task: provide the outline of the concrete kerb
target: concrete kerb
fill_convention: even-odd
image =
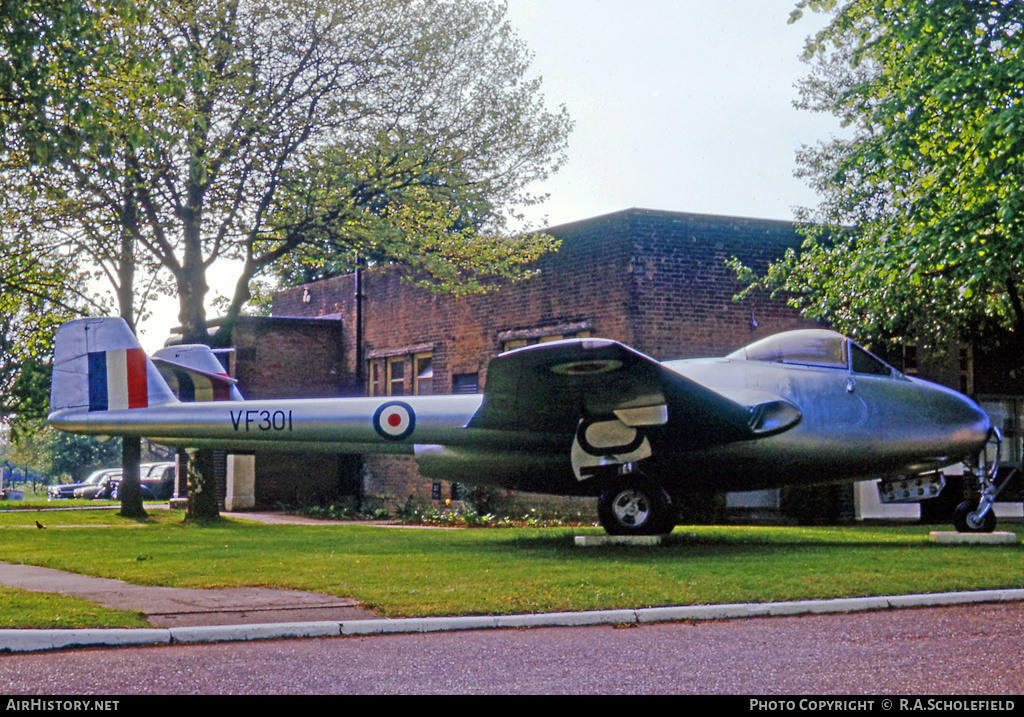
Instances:
[[[1024,601],[1024,588],[969,592],[746,604],[710,605],[522,615],[384,619],[170,628],[164,629],[0,630],[0,651],[27,652],[76,647],[129,646],[273,639],[438,632],[444,631],[545,627],[568,627],[791,616],[810,614],[847,613],[898,608],[942,606],[1003,601]]]

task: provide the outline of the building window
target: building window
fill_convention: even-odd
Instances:
[[[387,396],[387,389],[385,381],[385,372],[384,361],[376,360],[369,363],[370,393],[371,396]]]
[[[462,395],[476,394],[479,393],[479,373],[452,374],[452,393]]]
[[[388,359],[387,364],[388,396],[402,396],[406,395],[405,384],[406,362],[405,357],[394,357]]]
[[[414,369],[414,384],[413,391],[414,395],[433,395],[433,388],[432,384],[433,378],[432,355],[428,353],[418,354],[413,357]]]
[[[1016,397],[979,397],[978,404],[986,413],[994,426],[1001,431],[1003,439],[1001,450],[1001,461],[1006,464],[1021,465],[1022,445],[1021,425],[1024,421],[1024,398]],[[993,452],[991,445],[988,449],[990,460]]]
[[[368,363],[369,389],[370,395],[380,397],[386,396],[431,395],[433,391],[433,377],[432,354],[425,352],[397,355],[370,359]]]
[[[561,333],[556,333],[505,340],[502,344],[502,351],[505,352],[531,345],[546,343],[567,339],[582,338],[589,338],[592,332],[588,330],[580,330],[580,331]]]

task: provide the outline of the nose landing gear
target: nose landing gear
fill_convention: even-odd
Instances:
[[[996,523],[993,505],[997,497],[1007,485],[1016,472],[1015,470],[1005,477],[998,487],[995,482],[999,468],[1002,438],[999,430],[994,427],[990,431],[988,443],[982,450],[978,466],[972,468],[971,473],[978,482],[977,497],[966,500],[959,504],[954,512],[953,522],[957,532],[968,533],[989,533],[994,530]],[[989,463],[987,457],[989,445],[994,447],[994,457]]]

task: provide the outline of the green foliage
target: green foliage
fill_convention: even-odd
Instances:
[[[4,251],[0,253],[0,418],[12,424],[16,431],[19,420],[33,421],[45,417],[49,407],[49,365],[53,336],[60,323],[76,315],[80,300],[81,277],[70,262],[57,252],[38,246],[22,235],[3,233]]]
[[[1024,334],[1024,311],[1018,289],[1024,268],[1024,72],[1024,5],[1006,0],[963,3],[874,0],[854,0],[837,10],[828,26],[807,40],[805,58],[813,64],[810,76],[801,83],[801,108],[836,115],[848,130],[845,136],[802,149],[798,171],[823,197],[818,209],[800,215],[808,224],[808,239],[802,253],[792,252],[761,279],[764,286],[789,291],[795,305],[864,340],[905,337],[944,340],[985,329]],[[805,10],[832,11],[836,2],[800,1],[793,19]]]
[[[479,528],[510,528],[517,527],[544,528],[574,526],[593,526],[595,521],[586,519],[578,514],[566,515],[564,511],[554,509],[542,510],[517,506],[514,501],[477,502],[471,501],[455,501],[442,506],[411,498],[397,513],[397,518],[405,524]],[[494,511],[487,511],[488,506]]]
[[[118,437],[107,441],[100,441],[93,437],[80,436],[55,430],[41,420],[22,421],[17,424],[17,430],[13,431],[12,442],[3,452],[3,458],[13,464],[28,467],[42,474],[55,477],[66,476],[73,482],[84,478],[95,469],[121,465],[121,441]]]
[[[52,122],[82,138],[75,146],[40,164],[26,143],[6,148],[2,189],[6,213],[37,236],[61,241],[86,255],[118,290],[128,290],[134,271],[146,271],[154,290],[174,290],[179,297],[186,340],[206,339],[207,274],[219,260],[237,260],[242,272],[226,308],[227,327],[249,299],[251,282],[296,251],[290,273],[337,271],[329,266],[358,253],[370,260],[407,263],[418,279],[452,289],[522,274],[519,267],[553,246],[550,238],[507,231],[523,207],[541,201],[528,188],[560,168],[570,123],[564,110],[547,111],[538,80],[528,75],[530,55],[505,20],[505,5],[483,0],[173,0],[144,4],[136,13],[83,10],[83,24],[99,22],[117,52],[104,54],[78,75],[74,102],[51,106]],[[78,66],[56,63],[47,80],[54,83]]]
[[[46,165],[63,154],[76,151],[84,138],[74,129],[74,123],[86,119],[93,109],[86,90],[89,76],[100,69],[118,50],[114,36],[109,31],[119,18],[128,18],[138,12],[136,3],[123,0],[19,0],[0,3],[0,125],[3,129],[2,140],[5,153],[18,150],[30,163]]]
[[[44,363],[36,356],[29,355],[16,364],[17,371],[12,380],[9,392],[5,396],[5,403],[2,410],[11,420],[12,435],[16,437],[24,424],[42,420],[49,412],[49,393],[51,377],[51,365]],[[11,366],[9,370],[16,368]]]
[[[107,441],[99,441],[92,437],[81,436],[53,430],[51,471],[56,475],[67,475],[75,479],[82,479],[95,470],[104,467],[120,466],[121,461],[121,438],[112,438]]]
[[[0,223],[26,242],[30,256],[60,256],[76,280],[86,268],[113,288],[119,313],[131,323],[156,293],[177,294],[185,342],[210,342],[206,318],[207,275],[231,259],[241,269],[220,330],[227,336],[251,294],[256,280],[294,253],[296,271],[332,272],[356,253],[372,262],[401,262],[417,281],[453,290],[471,290],[525,274],[524,265],[555,245],[549,237],[509,230],[523,208],[541,200],[529,188],[560,168],[571,123],[564,109],[547,111],[537,78],[529,76],[530,54],[505,21],[505,5],[487,0],[174,0],[142,3],[29,0],[22,11],[3,6],[0,18],[19,31],[4,45],[11,68],[39,56],[32,92],[45,103],[46,132],[41,138],[31,118],[5,128],[0,170]],[[105,314],[115,302],[79,292],[82,309]],[[75,138],[53,144],[53,136]],[[33,40],[32,27],[44,28]]]
[[[289,514],[299,515],[315,519],[328,520],[359,521],[375,521],[386,520],[391,517],[387,510],[383,508],[378,508],[366,510],[360,510],[351,505],[330,504],[325,506],[319,505],[305,505],[297,507],[286,505],[280,505],[279,509]]]
[[[333,141],[308,153],[304,163],[282,174],[282,191],[270,222],[278,227],[268,247],[298,242],[275,269],[287,284],[301,283],[351,271],[357,256],[371,264],[394,263],[408,269],[413,280],[450,291],[472,291],[525,275],[524,266],[558,245],[549,236],[506,231],[508,220],[521,218],[513,211],[543,200],[528,193],[527,188],[558,169],[570,124],[564,109],[553,115],[544,108],[539,81],[527,77],[529,55],[504,20],[505,6],[484,2],[420,3],[413,29],[414,55],[386,59],[401,64],[396,94],[360,108],[367,114]],[[417,77],[403,76],[414,67]]]

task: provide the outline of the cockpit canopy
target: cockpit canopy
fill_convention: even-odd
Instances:
[[[808,329],[791,331],[773,335],[753,343],[729,355],[728,358],[736,360],[753,360],[849,370],[858,373],[886,376],[901,376],[896,370],[841,334],[832,331],[819,329]]]

